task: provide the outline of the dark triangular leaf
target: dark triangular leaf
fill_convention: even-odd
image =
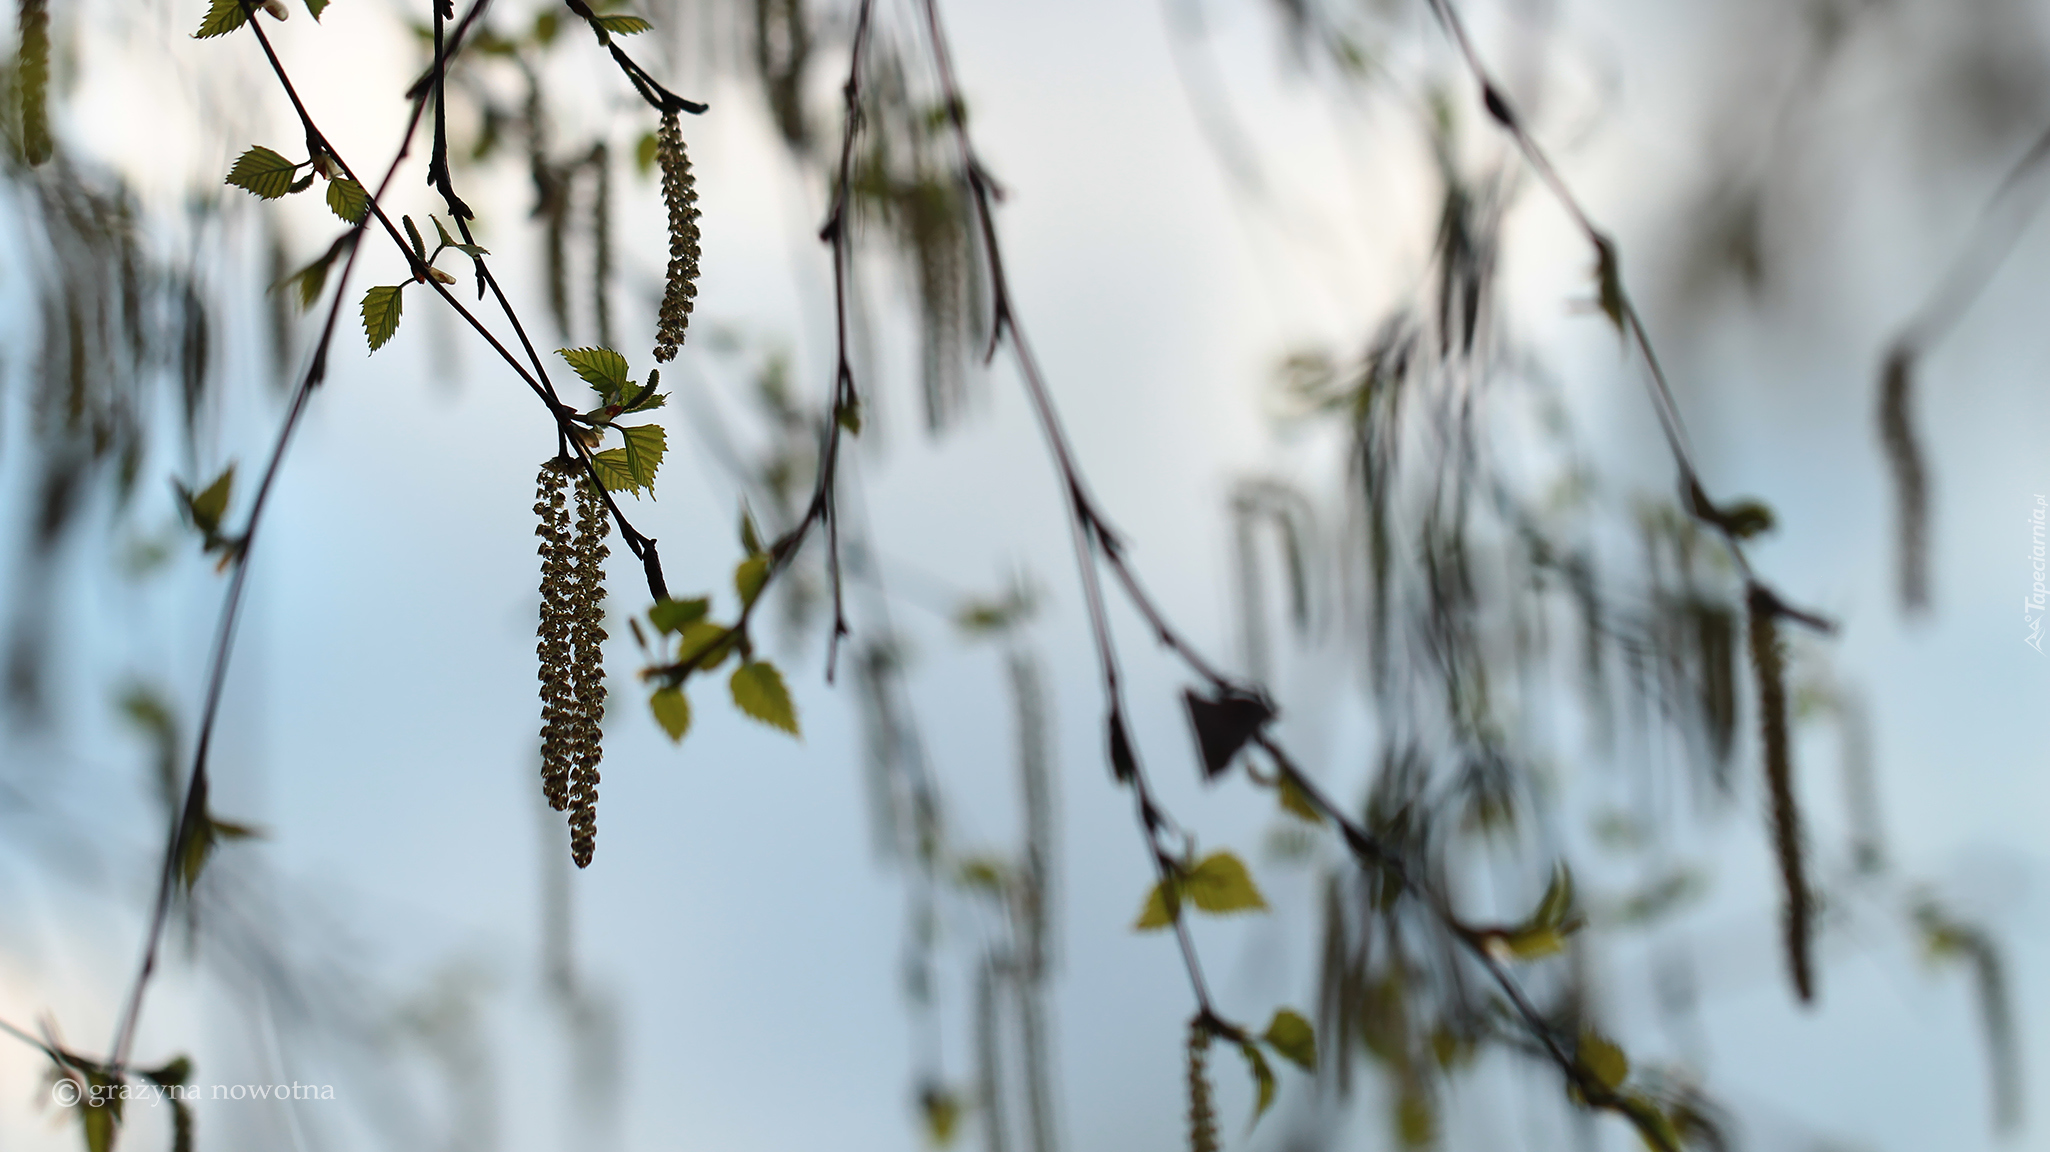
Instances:
[[[1247,694],[1221,691],[1214,697],[1200,696],[1192,690],[1184,690],[1184,699],[1203,761],[1205,779],[1214,779],[1228,769],[1232,760],[1274,715],[1272,708],[1261,698]]]

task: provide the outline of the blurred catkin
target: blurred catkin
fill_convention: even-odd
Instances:
[[[1205,1022],[1199,1018],[1191,1022],[1187,1045],[1187,1065],[1189,1104],[1189,1138],[1190,1152],[1219,1152],[1220,1146],[1213,1103],[1206,1073],[1206,1058],[1211,1036]]]
[[[658,328],[654,359],[665,362],[674,358],[679,345],[683,344],[697,289],[700,256],[697,201],[694,179],[675,111],[664,113],[657,136],[657,157],[662,173],[662,192],[667,209],[670,252],[665,293],[658,316]]]
[[[1778,628],[1782,605],[1770,591],[1754,583],[1748,593],[1749,643],[1758,689],[1758,705],[1771,816],[1771,831],[1783,883],[1785,945],[1790,973],[1800,1001],[1809,1002],[1814,998],[1811,953],[1813,911],[1803,863],[1801,821],[1792,784],[1784,661]]]

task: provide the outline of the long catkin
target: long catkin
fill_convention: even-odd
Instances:
[[[670,252],[665,292],[658,316],[657,339],[653,354],[657,362],[672,360],[684,338],[697,291],[700,256],[697,199],[694,180],[676,112],[664,112],[657,135],[657,156],[662,175],[662,190],[667,211]]]

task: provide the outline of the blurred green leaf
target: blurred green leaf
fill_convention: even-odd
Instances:
[[[710,598],[701,597],[681,600],[667,599],[657,602],[649,611],[650,622],[660,631],[665,634],[675,633],[686,625],[702,620],[709,610]]]
[[[773,665],[765,661],[747,661],[734,671],[729,684],[734,702],[741,711],[756,720],[794,735],[800,735],[795,708],[781,674]]]
[[[1626,1055],[1617,1045],[1591,1028],[1581,1032],[1576,1059],[1582,1068],[1602,1087],[1613,1092],[1627,1079],[1630,1065]]]
[[[1279,1054],[1305,1070],[1313,1072],[1316,1066],[1316,1048],[1313,1028],[1305,1018],[1291,1009],[1278,1009],[1262,1038]]]
[[[736,568],[734,575],[734,586],[744,606],[751,605],[759,595],[768,578],[770,570],[770,559],[766,554],[758,553],[743,560]]]
[[[1257,1046],[1248,1040],[1240,1043],[1240,1050],[1248,1064],[1256,1088],[1256,1102],[1255,1109],[1249,1128],[1261,1118],[1271,1105],[1276,1094],[1276,1079],[1271,1067]]]
[[[657,690],[650,696],[650,707],[657,721],[673,742],[680,742],[691,726],[691,711],[688,699],[681,689],[676,687],[666,687]]]
[[[1263,910],[1268,907],[1242,861],[1228,850],[1210,854],[1185,874],[1181,882],[1182,893],[1194,906],[1202,911],[1219,914],[1241,911]]]
[[[652,23],[642,17],[624,14],[596,16],[596,23],[608,32],[619,35],[633,35],[647,32],[653,28]]]

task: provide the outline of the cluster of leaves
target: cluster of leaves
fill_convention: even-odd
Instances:
[[[622,416],[652,411],[666,405],[667,395],[658,392],[659,370],[651,369],[644,383],[637,384],[630,376],[628,363],[623,355],[606,348],[558,349],[567,364],[598,394],[599,404],[571,418],[584,427],[580,431],[586,450],[597,450],[608,430],[620,433],[622,446],[593,452],[592,467],[608,492],[637,494],[644,491],[652,497],[654,478],[666,452],[666,433],[660,424],[623,425],[615,422]]]
[[[692,709],[685,689],[692,677],[711,673],[736,657],[739,662],[727,680],[733,704],[752,719],[795,736],[801,734],[796,709],[781,672],[772,662],[757,656],[750,632],[751,618],[775,567],[775,558],[763,545],[751,515],[743,509],[740,534],[745,556],[733,573],[733,584],[741,609],[731,625],[711,620],[711,596],[658,601],[648,612],[647,621],[654,634],[652,641],[635,620],[634,635],[651,661],[641,674],[643,680],[656,685],[648,699],[652,714],[672,740],[680,743],[692,725]]]

